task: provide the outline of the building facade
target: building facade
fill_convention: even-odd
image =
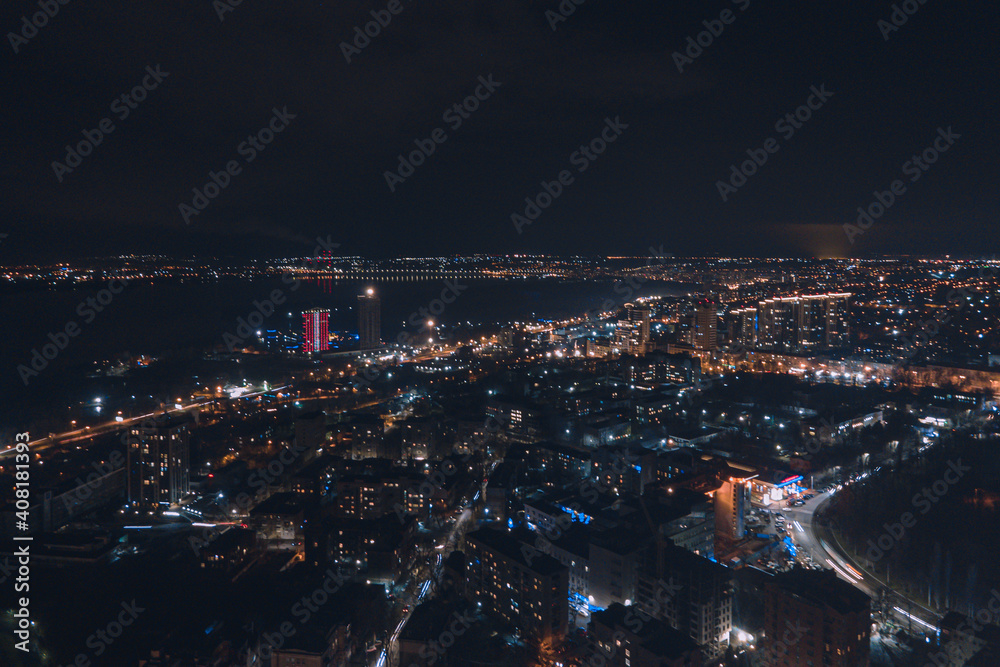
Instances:
[[[843,348],[850,344],[850,293],[828,293],[824,294],[771,298],[760,301],[757,308],[739,308],[729,312],[729,341],[732,345],[749,349],[802,353]]]
[[[871,623],[871,600],[865,593],[838,578],[833,570],[821,571],[798,569],[775,575],[765,583],[765,626],[760,651],[764,664],[770,667],[798,667],[804,665],[813,665],[825,667],[867,667],[869,663]]]
[[[692,344],[695,349],[705,351],[713,351],[717,349],[718,343],[718,324],[717,305],[710,301],[702,301],[696,305],[693,337]]]
[[[160,419],[153,425],[132,427],[129,434],[127,492],[129,506],[135,511],[151,512],[177,502],[190,491],[189,464],[190,435],[188,422],[181,419]]]
[[[533,644],[545,647],[557,647],[566,636],[569,616],[569,575],[566,567],[553,558],[519,541],[506,532],[489,528],[483,528],[466,535],[466,551],[468,559],[467,593],[471,599],[482,604],[483,610],[499,617],[517,628]]]
[[[364,294],[358,296],[359,330],[359,346],[362,351],[377,349],[381,345],[380,330],[380,298],[375,294],[374,289],[368,288]]]
[[[315,308],[302,312],[302,352],[307,353],[326,352],[329,348],[329,309]]]

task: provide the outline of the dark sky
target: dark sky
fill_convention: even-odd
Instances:
[[[553,31],[545,14],[559,3],[522,0],[401,0],[402,11],[348,64],[339,46],[389,1],[283,2],[245,0],[220,20],[211,0],[136,2],[70,0],[16,52],[4,39],[2,181],[5,207],[0,263],[128,252],[265,256],[309,253],[316,235],[330,235],[347,255],[387,256],[482,252],[643,253],[652,244],[680,254],[856,256],[897,252],[975,254],[996,252],[999,245],[998,9],[995,0],[928,0],[886,41],[876,22],[893,14],[892,2],[637,1],[587,0]],[[239,160],[242,172],[187,226],[177,208],[231,160]],[[898,178],[907,190],[852,247],[842,227]],[[724,203],[715,184],[772,136],[781,148]],[[438,127],[448,139],[392,193],[383,174]],[[519,235],[510,216],[567,168],[575,181]],[[116,129],[60,183],[50,165],[107,117]],[[736,19],[680,74],[672,56],[727,8]],[[268,124],[275,106],[297,116],[251,164],[238,154],[237,145]],[[961,136],[916,183],[903,174],[903,163],[932,144],[941,126]],[[569,156],[601,133],[606,117],[619,118],[629,127],[581,174]],[[441,115],[476,89],[478,77],[491,75],[502,85],[453,132]],[[812,86],[824,85],[834,94],[787,140],[774,122],[806,102]],[[110,103],[142,82],[147,65],[170,74],[122,121]],[[21,30],[21,17],[38,11],[37,0],[6,1],[0,24],[4,32]]]

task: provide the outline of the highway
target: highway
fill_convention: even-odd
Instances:
[[[202,408],[219,400],[239,400],[257,397],[265,393],[286,389],[292,385],[244,394],[236,398],[211,399],[190,403],[181,407],[152,412],[132,417],[125,418],[121,421],[112,420],[99,425],[85,427],[51,435],[28,442],[31,452],[38,454],[59,446],[88,440],[99,436],[121,431],[150,417],[177,415]],[[302,396],[292,396],[279,400],[274,404],[303,403],[311,401],[331,400],[341,398],[337,395]],[[374,406],[397,397],[398,395],[383,399],[354,404],[342,410],[327,411],[331,413],[359,410]],[[13,454],[16,450],[12,447],[0,451],[0,460]]]
[[[99,425],[86,427],[49,435],[29,442],[29,448],[34,454],[56,446],[90,439],[99,436],[125,429],[150,417],[169,415],[179,415],[189,411],[199,409],[220,399],[213,398],[159,411],[152,412],[132,417],[124,418],[120,421],[112,420]],[[291,387],[289,385],[253,392],[245,393],[237,397],[220,400],[238,400],[257,397],[266,393],[279,391]],[[0,459],[16,451],[13,447],[0,451]]]

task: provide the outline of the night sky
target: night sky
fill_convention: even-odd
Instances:
[[[4,216],[0,264],[131,252],[259,257],[309,253],[318,234],[340,241],[342,253],[374,257],[489,252],[643,254],[652,243],[676,254],[859,256],[890,253],[991,254],[999,248],[998,9],[995,0],[909,0],[912,15],[895,31],[877,25],[893,15],[892,2],[777,3],[760,0],[660,2],[563,1],[576,11],[551,27],[560,3],[522,0],[401,0],[389,23],[347,62],[341,46],[389,0],[297,2],[246,1],[223,12],[223,0],[175,0],[150,3],[70,0],[28,40],[4,38],[3,168]],[[898,178],[907,189],[872,227],[850,244],[843,227]],[[440,127],[447,139],[392,193],[383,174]],[[241,172],[187,225],[178,207],[234,159]],[[725,203],[716,184],[773,137],[779,148]],[[107,118],[115,129],[59,183],[52,164]],[[510,218],[566,169],[574,180],[519,234]],[[904,172],[904,165],[950,126],[959,137],[915,183]],[[296,116],[250,163],[237,147],[271,121],[274,107]],[[491,75],[500,85],[455,130],[442,115]],[[601,135],[607,117],[628,126],[582,173],[572,153]],[[674,56],[726,10],[733,20],[679,73]],[[791,137],[774,123],[807,102],[812,85],[834,92]],[[22,17],[40,11],[36,0],[6,1],[0,21],[4,33],[22,31]],[[126,117],[119,99],[158,66],[167,74]]]

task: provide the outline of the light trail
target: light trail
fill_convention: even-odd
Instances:
[[[930,629],[936,632],[940,630],[936,626],[932,625],[898,607],[893,607],[893,610]]]
[[[856,584],[860,583],[860,580],[855,577],[851,574],[842,569],[829,558],[825,560],[836,572],[853,583]]]

